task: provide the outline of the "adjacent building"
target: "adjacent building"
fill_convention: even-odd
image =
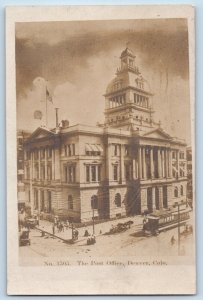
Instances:
[[[45,127],[38,128],[29,137],[24,145],[24,180],[26,197],[32,212],[37,211],[46,215],[62,215],[71,221],[80,222],[88,221],[94,218],[105,219],[129,215],[139,214],[145,211],[163,210],[177,202],[185,202],[187,195],[187,173],[186,146],[185,142],[172,137],[163,130],[160,123],[156,123],[153,118],[152,93],[147,82],[143,77],[135,63],[135,57],[132,51],[127,48],[120,54],[121,65],[117,70],[115,78],[108,84],[105,94],[105,121],[103,125],[93,127],[79,124],[71,127],[67,121],[62,121],[61,125],[51,130]]]

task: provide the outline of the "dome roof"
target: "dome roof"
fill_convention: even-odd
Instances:
[[[128,55],[134,58],[135,58],[135,56],[132,51],[133,50],[131,50],[127,47],[123,52],[122,50],[121,57],[122,58]]]
[[[132,87],[139,88],[139,82],[142,81],[144,86],[144,89],[142,89],[146,92],[151,93],[150,88],[148,83],[141,75],[141,74],[138,75],[134,73],[130,72],[124,72],[117,74],[117,75],[114,79],[113,78],[107,86],[106,90],[106,94],[107,94],[118,91],[122,89],[130,86]]]

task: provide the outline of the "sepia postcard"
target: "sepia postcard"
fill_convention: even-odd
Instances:
[[[185,5],[151,6],[133,5],[129,6],[60,6],[6,7],[6,27],[7,143],[7,277],[7,291],[9,295],[159,295],[196,294],[195,231],[195,137],[194,133],[195,73],[194,7]]]

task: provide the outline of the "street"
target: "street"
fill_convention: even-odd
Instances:
[[[101,235],[96,236],[96,244],[92,245],[87,245],[87,238],[82,235],[84,228],[80,231],[79,240],[73,244],[68,244],[57,238],[49,235],[42,236],[41,232],[36,229],[32,229],[30,233],[31,245],[29,246],[23,246],[19,248],[20,264],[23,265],[35,264],[39,260],[50,258],[71,258],[84,259],[108,257],[116,258],[117,257],[163,257],[173,257],[178,256],[178,227],[161,233],[157,236],[146,237],[141,233],[142,228],[141,217],[136,217],[134,223],[130,228],[123,232],[109,235],[99,234]],[[180,256],[192,256],[193,246],[193,235],[190,234],[186,236],[181,235],[180,242]],[[102,227],[102,228],[106,227],[109,222],[102,224],[98,224],[96,228]],[[175,240],[173,244],[170,242],[173,235]],[[63,233],[69,235],[72,229],[68,229],[69,233]],[[183,231],[183,227],[181,227],[181,232]]]

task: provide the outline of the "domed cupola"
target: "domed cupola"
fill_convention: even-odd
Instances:
[[[153,95],[150,90],[148,82],[144,79],[137,66],[135,66],[135,56],[130,48],[126,48],[121,54],[120,58],[121,60],[121,66],[117,70],[115,78],[107,85],[105,96],[106,101],[105,110],[105,114],[106,124],[112,127],[122,127],[126,128],[133,127],[130,125],[134,124],[135,128],[146,127],[151,127],[152,123],[152,112],[151,99]]]
[[[121,59],[127,56],[129,56],[133,58],[137,57],[133,54],[132,49],[131,51],[128,47],[124,50],[123,50],[120,57]]]

